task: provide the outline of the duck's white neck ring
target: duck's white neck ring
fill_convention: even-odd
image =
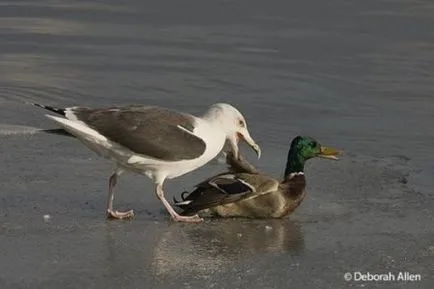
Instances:
[[[290,179],[296,176],[300,175],[304,175],[304,172],[294,172],[289,175],[289,179]]]

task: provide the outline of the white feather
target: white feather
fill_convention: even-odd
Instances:
[[[107,138],[102,135],[95,130],[89,127],[84,123],[80,121],[76,121],[63,118],[47,114],[46,116],[51,119],[59,123],[64,129],[80,138],[81,137],[86,139],[90,141],[107,142]]]
[[[293,174],[292,172],[289,176],[290,179],[296,176],[300,175],[304,175],[304,172],[294,172]]]
[[[185,200],[187,201],[177,202],[176,205],[187,205],[191,203],[193,201],[189,200]]]
[[[67,107],[69,108],[65,108],[65,117],[70,120],[75,121],[79,121],[74,111],[77,107]]]

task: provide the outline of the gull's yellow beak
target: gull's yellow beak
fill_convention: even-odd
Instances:
[[[261,150],[259,146],[251,137],[248,132],[247,130],[246,132],[242,133],[238,132],[234,134],[234,135],[229,141],[231,148],[232,151],[236,159],[237,158],[238,160],[238,143],[240,139],[243,140],[256,152],[258,159],[261,157]]]
[[[323,158],[329,159],[338,160],[338,159],[337,155],[338,157],[341,153],[342,155],[342,151],[332,148],[321,146],[321,151],[318,157]]]

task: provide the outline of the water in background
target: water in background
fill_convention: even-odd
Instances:
[[[0,265],[0,281],[9,287],[39,284],[49,287],[64,286],[72,278],[71,287],[106,283],[118,272],[124,283],[140,287],[143,281],[176,286],[181,275],[183,286],[223,286],[228,279],[243,287],[286,283],[289,269],[294,283],[307,289],[310,279],[318,287],[344,283],[341,274],[353,268],[366,268],[411,269],[431,275],[421,264],[431,264],[434,248],[427,240],[432,235],[433,206],[434,88],[434,4],[429,1],[391,0],[337,1],[172,1],[80,1],[0,1],[0,142],[3,184],[1,208],[5,219],[3,248],[13,248],[18,242],[26,253],[10,250],[3,260],[29,257],[17,263],[26,273],[19,273],[6,262]],[[289,142],[297,134],[311,135],[324,144],[344,149],[346,154],[338,164],[314,159],[307,167],[310,192],[305,202],[294,217],[300,224],[273,223],[270,239],[262,240],[262,222],[222,222],[200,229],[167,227],[164,217],[158,214],[159,203],[155,199],[150,182],[133,175],[118,188],[117,204],[138,210],[140,216],[154,216],[160,226],[139,219],[128,225],[115,223],[103,228],[106,180],[111,171],[105,162],[71,139],[35,134],[36,128],[51,128],[55,125],[44,117],[44,112],[27,105],[26,100],[61,106],[79,105],[90,106],[136,103],[163,105],[197,114],[214,102],[229,102],[237,106],[247,118],[250,132],[263,147],[263,157],[256,165],[279,177],[282,173]],[[168,196],[173,195],[223,168],[210,166],[167,184]],[[60,223],[47,230],[40,217],[49,210]],[[137,242],[146,242],[144,246],[117,244],[112,235]],[[216,250],[200,246],[201,242],[216,242]],[[104,233],[110,245],[98,251]],[[401,261],[409,250],[416,261]],[[72,256],[88,247],[89,252],[78,259]],[[86,218],[81,225],[69,223],[79,217]],[[284,245],[289,237],[290,259]],[[50,259],[34,270],[41,258]],[[42,243],[39,254],[30,249]],[[183,239],[184,247],[171,242]],[[97,269],[102,261],[109,269]],[[58,257],[48,258],[54,249]],[[48,242],[46,233],[55,234]],[[244,149],[249,158],[254,155]]]

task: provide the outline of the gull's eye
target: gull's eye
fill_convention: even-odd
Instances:
[[[240,127],[245,127],[245,124],[243,120],[239,119],[239,121],[238,122]]]

